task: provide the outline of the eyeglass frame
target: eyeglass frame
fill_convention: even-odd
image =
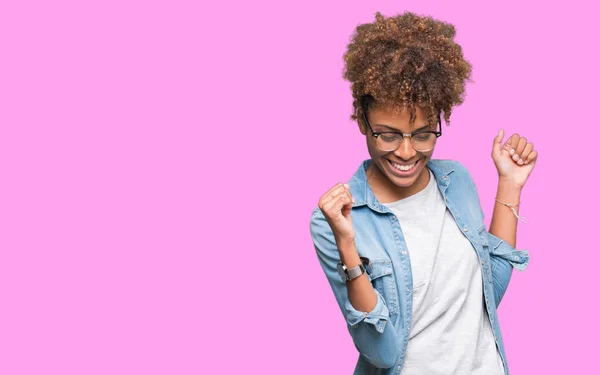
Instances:
[[[362,100],[362,110],[363,120],[367,126],[368,126],[372,136],[377,139],[381,134],[398,134],[402,137],[398,145],[398,147],[393,150],[379,150],[387,152],[393,152],[397,150],[401,145],[405,138],[412,139],[413,136],[421,134],[434,134],[436,137],[436,139],[442,136],[441,112],[438,112],[438,117],[439,131],[423,130],[417,131],[409,134],[405,134],[401,132],[376,132],[373,130],[367,117],[367,109],[368,105],[365,100]],[[434,149],[435,144],[433,148],[426,150],[416,150],[413,145],[411,139],[411,146],[415,151],[420,152],[428,152]],[[377,147],[379,147],[376,140]]]

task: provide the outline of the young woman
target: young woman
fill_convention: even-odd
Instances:
[[[363,162],[347,184],[338,183],[321,197],[311,219],[311,232],[317,255],[348,325],[348,330],[360,354],[354,374],[509,374],[496,309],[506,290],[514,268],[525,270],[529,259],[528,252],[515,250],[520,194],[536,162],[537,152],[525,138],[513,133],[503,145],[503,130],[493,139],[491,155],[498,172],[498,188],[490,229],[486,229],[476,187],[468,171],[459,162],[431,159],[442,131],[441,117],[449,124],[452,107],[462,103],[465,84],[471,75],[471,66],[463,57],[461,47],[454,42],[455,30],[451,24],[409,13],[387,18],[377,13],[375,23],[359,25],[345,55],[345,78],[351,82],[355,110],[353,116],[365,136],[370,159]]]

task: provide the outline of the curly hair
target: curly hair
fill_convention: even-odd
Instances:
[[[359,119],[358,110],[365,110],[363,105],[393,107],[397,111],[408,109],[410,113],[410,121],[414,123],[416,115],[415,105],[427,110],[428,121],[435,124],[443,110],[445,122],[449,124],[453,107],[463,103],[466,83],[471,79],[471,64],[464,59],[461,46],[454,42],[456,32],[453,25],[429,17],[419,16],[410,12],[387,18],[376,12],[376,22],[361,25],[357,27],[344,55],[345,66],[344,78],[350,82],[354,99],[353,104],[355,110],[351,118],[355,120]]]

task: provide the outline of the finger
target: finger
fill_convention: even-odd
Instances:
[[[355,200],[351,193],[342,186],[342,188],[333,192],[323,203],[323,207],[321,210],[327,215],[334,215],[336,212],[334,208],[332,212],[331,206],[335,206],[335,202],[339,199],[343,198],[345,201],[350,202],[350,205],[354,204]]]
[[[336,197],[341,194],[350,193],[348,185],[344,184],[343,185],[339,187],[335,190],[330,193],[330,199],[332,199]]]
[[[352,205],[351,197],[347,194],[341,194],[324,205],[323,211],[326,215],[331,217],[335,217],[337,213],[342,213],[342,208],[346,205]]]
[[[510,150],[509,150],[511,155],[514,155],[516,147],[517,147],[520,137],[517,133],[516,133],[512,135],[510,139]]]
[[[516,152],[514,153],[521,155],[521,154],[525,148],[525,147],[527,143],[527,139],[524,137],[520,137],[520,138],[518,141],[517,146],[515,149]]]
[[[342,208],[342,215],[346,217],[347,217],[350,215],[353,205],[355,202],[355,201],[350,195],[350,203],[344,204]]]
[[[321,208],[328,202],[344,191],[348,191],[348,188],[346,184],[338,183],[327,192],[321,197],[319,203],[319,207]]]
[[[513,137],[514,139],[514,134],[510,136],[509,136],[504,144],[502,148],[507,151],[510,151],[512,147]]]
[[[535,150],[533,150],[528,156],[526,160],[525,159],[525,164],[528,164],[533,163],[536,161],[537,161],[538,156],[538,152]]]
[[[521,163],[524,163],[529,155],[533,149],[533,144],[529,142],[528,142],[525,147],[523,151],[519,154]]]
[[[502,141],[504,137],[504,130],[502,129],[501,128],[499,132],[494,139],[493,143],[493,147],[492,149],[494,154],[500,154],[502,146]]]
[[[326,196],[339,189],[345,185],[344,183],[339,182],[327,191],[323,196]]]
[[[351,195],[350,194],[342,193],[344,194],[340,194],[325,204],[325,211],[329,211],[328,212],[333,214],[340,211],[344,205],[349,204],[351,205],[353,203],[353,199]]]
[[[352,205],[355,201],[355,200],[352,195],[350,191],[348,190],[346,190],[344,191],[337,196],[340,197],[343,195],[347,196],[346,197],[345,199],[349,200],[351,203]]]
[[[517,146],[515,147],[515,151],[513,156],[513,160],[515,161],[519,161],[521,158],[521,154],[523,151],[527,143],[527,141],[525,137],[520,137],[518,141],[517,142]]]

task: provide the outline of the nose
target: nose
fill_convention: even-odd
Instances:
[[[406,137],[405,136],[399,147],[394,152],[395,155],[401,159],[405,160],[409,160],[414,157],[417,153],[417,152],[413,147],[410,138]]]

